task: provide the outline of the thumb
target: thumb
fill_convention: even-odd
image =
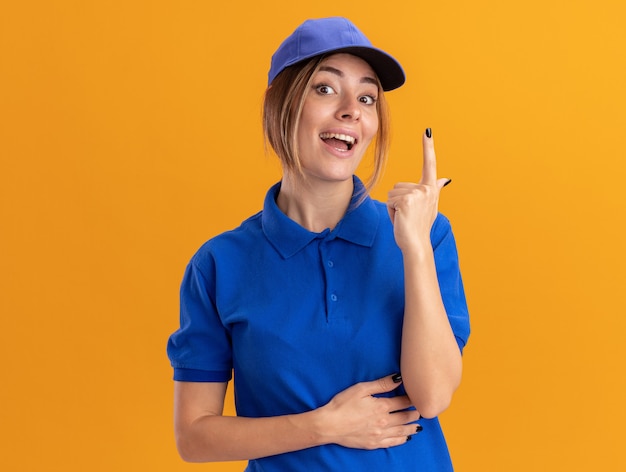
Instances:
[[[452,182],[452,180],[448,178],[440,178],[442,179],[438,179],[436,183],[439,190],[448,185]]]

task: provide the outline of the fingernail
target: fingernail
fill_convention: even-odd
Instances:
[[[420,425],[417,425],[416,428],[416,433],[418,433],[422,431],[423,429],[424,428]]]
[[[442,186],[444,187],[448,185],[452,182],[452,179],[450,179]]]
[[[432,136],[432,132],[431,128],[426,128],[426,131],[425,131],[427,138],[431,138]]]
[[[392,376],[392,379],[394,383],[398,383],[402,382],[402,377],[400,373],[397,373]]]
[[[407,442],[411,440],[412,438],[412,436],[410,435],[406,437],[406,440]]]

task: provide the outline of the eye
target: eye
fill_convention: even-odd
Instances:
[[[323,95],[327,95],[334,94],[335,90],[330,86],[325,84],[320,84],[315,87],[316,90],[319,94]]]
[[[359,101],[367,105],[372,105],[376,103],[377,99],[376,97],[369,95],[365,95],[358,98]]]

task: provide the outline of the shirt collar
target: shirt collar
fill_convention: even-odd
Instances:
[[[379,223],[380,215],[373,200],[368,196],[362,197],[366,189],[358,177],[354,176],[354,189],[350,207],[333,231],[326,230],[320,233],[311,232],[286,216],[277,206],[276,201],[280,188],[281,183],[279,182],[270,188],[266,195],[262,215],[262,226],[264,234],[275,248],[285,259],[294,255],[314,240],[323,237],[329,239],[340,238],[358,245],[369,247],[373,245]]]

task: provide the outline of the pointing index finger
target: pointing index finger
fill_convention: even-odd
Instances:
[[[422,177],[420,183],[426,185],[436,185],[437,178],[436,159],[431,129],[428,127],[423,135],[423,164]]]

